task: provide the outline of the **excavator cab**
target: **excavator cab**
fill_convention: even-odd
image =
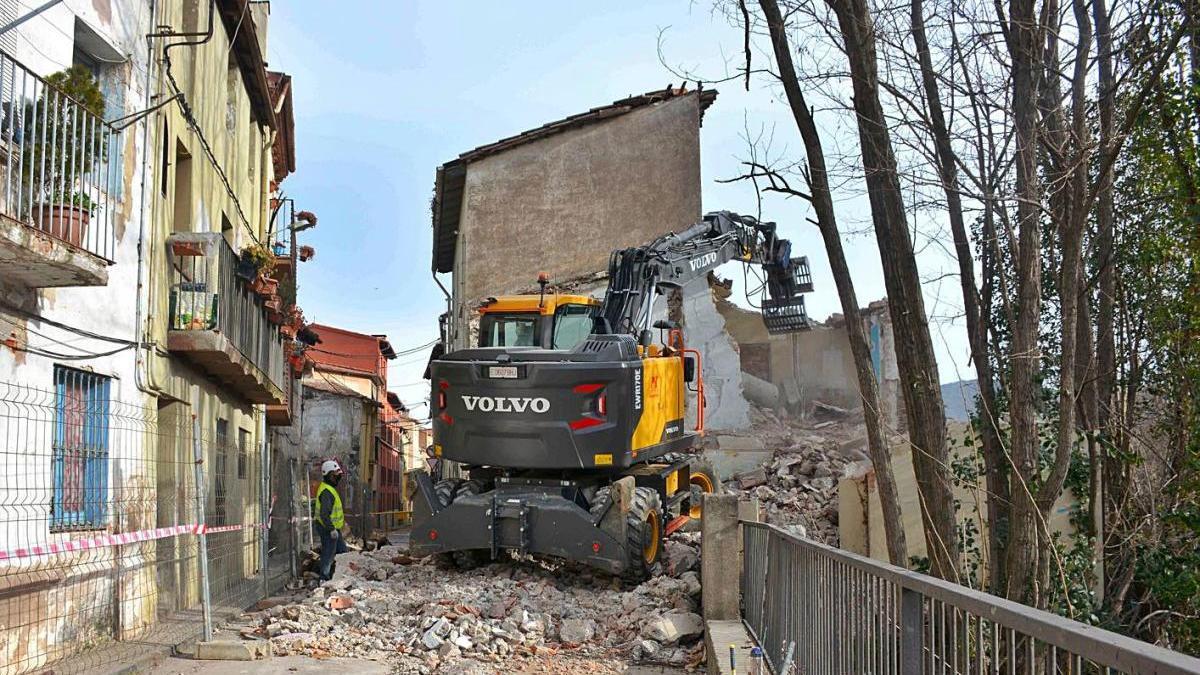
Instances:
[[[480,316],[478,347],[526,347],[569,350],[581,343],[591,332],[594,316],[600,304],[600,300],[584,295],[545,294],[541,295],[519,295],[488,298],[479,308]]]

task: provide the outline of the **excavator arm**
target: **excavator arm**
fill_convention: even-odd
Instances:
[[[713,269],[732,260],[760,266],[766,276],[761,303],[764,321],[770,333],[795,332],[809,327],[802,294],[812,290],[811,276],[806,257],[790,257],[790,242],[777,236],[775,222],[763,223],[752,217],[721,211],[708,214],[699,222],[679,233],[669,233],[646,245],[614,251],[608,264],[609,285],[595,321],[594,334],[630,333],[646,346],[651,338],[651,316],[655,299],[666,290],[681,287],[689,281],[706,276]]]

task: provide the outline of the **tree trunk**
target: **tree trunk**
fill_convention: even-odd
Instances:
[[[1101,502],[1097,526],[1099,557],[1098,569],[1102,579],[1107,565],[1104,542],[1107,535],[1106,523],[1112,519],[1113,504],[1108,496],[1108,487],[1116,480],[1112,473],[1120,467],[1110,466],[1107,450],[1116,434],[1112,426],[1116,375],[1115,311],[1116,277],[1114,258],[1114,209],[1113,176],[1110,171],[1102,173],[1097,187],[1095,257],[1098,267],[1098,287],[1096,329],[1096,394],[1097,410],[1096,427],[1100,434],[1096,456],[1099,467],[1094,467],[1100,474],[1098,496]],[[1107,163],[1110,154],[1116,152],[1113,135],[1116,98],[1112,58],[1112,36],[1106,0],[1093,0],[1093,8],[1099,77],[1098,81],[1097,107],[1099,122],[1099,149],[1101,164]]]
[[[1002,547],[1001,533],[1006,529],[1008,502],[1007,486],[1008,464],[1000,443],[998,422],[996,416],[994,383],[988,351],[986,322],[991,318],[982,314],[974,270],[974,263],[964,218],[955,154],[945,116],[926,34],[922,0],[911,0],[911,24],[929,116],[929,122],[936,149],[937,168],[947,202],[947,207],[959,270],[968,338],[979,391],[979,432],[988,486],[986,499],[989,522],[988,545],[992,571],[996,572]],[[1001,588],[1002,574],[992,573],[991,578],[993,590]]]
[[[908,562],[908,553],[890,452],[883,432],[877,380],[874,372],[852,279],[843,250],[837,225],[820,136],[802,92],[792,59],[784,22],[775,0],[759,0],[767,21],[783,87],[806,150],[811,200],[830,263],[841,303],[864,408],[869,450],[879,490],[889,557],[893,564],[904,567]]]
[[[950,479],[944,415],[937,366],[924,307],[922,289],[899,182],[897,167],[885,116],[880,100],[873,21],[865,0],[825,0],[836,15],[850,67],[854,105],[874,229],[882,263],[891,316],[896,337],[898,369],[904,393],[909,436],[920,499],[931,572],[944,579],[958,581],[959,554],[955,510]]]
[[[1016,142],[1016,217],[1018,230],[1016,323],[1012,332],[1012,361],[1010,418],[1011,428],[1010,450],[1015,468],[1007,559],[1007,598],[1027,604],[1035,605],[1039,594],[1036,585],[1038,541],[1038,513],[1032,490],[1038,465],[1037,374],[1040,358],[1038,333],[1041,304],[1041,265],[1040,188],[1037,168],[1038,150],[1037,112],[1032,105],[1014,105],[1013,114]],[[1012,65],[1012,101],[1038,101],[1037,72],[1039,65],[1038,32],[1033,0],[1010,0],[1008,34]]]

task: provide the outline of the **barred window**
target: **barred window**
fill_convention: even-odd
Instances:
[[[108,377],[61,366],[55,366],[56,416],[53,444],[53,472],[54,488],[51,518],[51,530],[94,529],[104,527],[108,522],[107,499],[109,451],[109,403],[110,381]]]
[[[210,524],[219,526],[227,524],[227,453],[229,445],[229,422],[225,419],[217,418],[216,423],[215,459],[213,468],[214,484],[214,514]]]
[[[247,429],[239,428],[237,474],[239,479],[247,479],[247,471],[250,440],[250,433]]]

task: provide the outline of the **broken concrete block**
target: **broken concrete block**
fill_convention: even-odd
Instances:
[[[206,642],[202,641],[196,644],[195,659],[200,660],[250,661],[271,658],[270,642],[261,641],[245,641],[215,640]]]
[[[326,602],[327,608],[331,610],[343,610],[353,607],[354,601],[351,596],[343,594],[339,594],[330,597]]]
[[[559,638],[561,642],[568,643],[582,643],[587,642],[593,638],[595,634],[595,622],[589,619],[563,619],[559,631]]]
[[[646,624],[642,633],[644,637],[662,644],[673,644],[681,640],[701,635],[704,630],[704,622],[700,615],[690,612],[670,612]]]
[[[761,466],[738,475],[738,479],[739,487],[744,490],[767,484],[766,468]]]

